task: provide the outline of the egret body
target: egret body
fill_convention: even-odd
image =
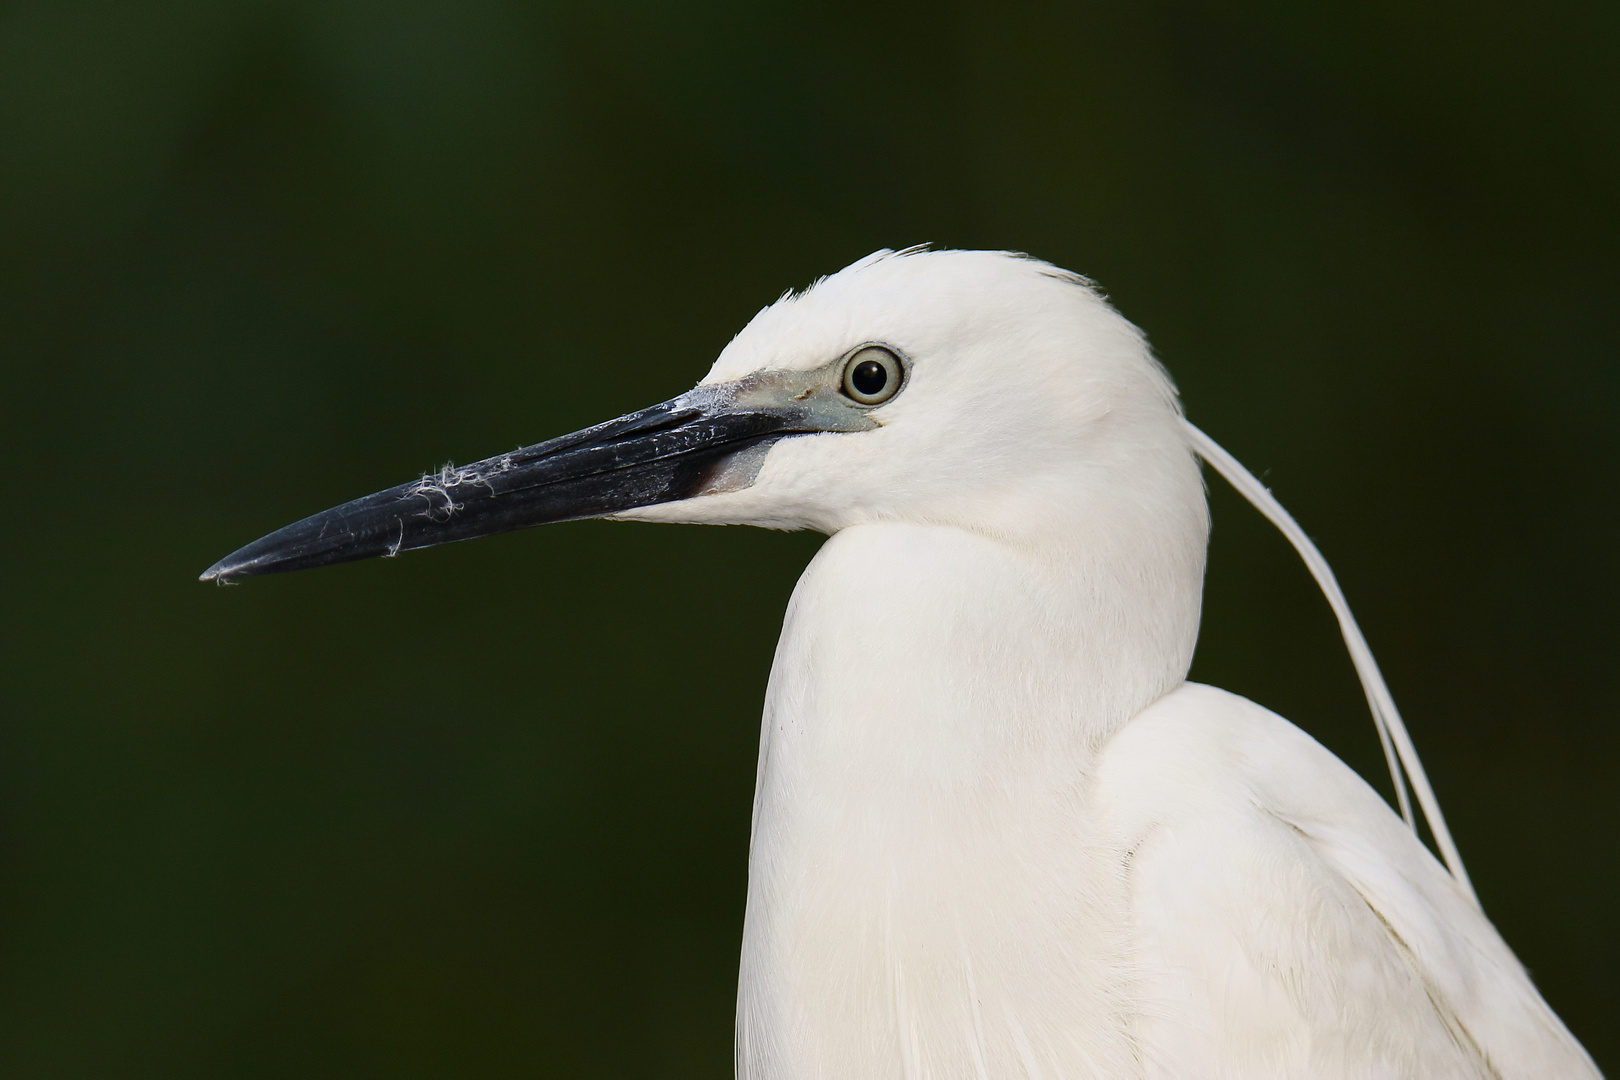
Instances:
[[[1171,383],[1138,332],[1081,279],[1039,261],[994,252],[881,252],[761,311],[689,394],[605,425],[356,500],[250,544],[203,575],[218,580],[382,554],[536,523],[591,516],[814,529],[830,535],[800,580],[787,613],[764,706],[737,1017],[737,1074],[747,1080],[1306,1077],[1545,1078],[1598,1075],[1471,897],[1364,781],[1294,725],[1242,698],[1185,680],[1196,640],[1209,523],[1199,465]]]

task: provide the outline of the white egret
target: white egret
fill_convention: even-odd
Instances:
[[[1324,562],[1254,478],[1183,420],[1173,386],[1138,332],[1081,278],[1035,260],[998,252],[881,252],[761,311],[688,394],[597,427],[359,499],[264,537],[204,573],[213,581],[379,555],[538,523],[592,516],[815,529],[830,535],[800,580],[787,613],[764,706],[737,1017],[737,1074],[748,1080],[1299,1077],[1556,1078],[1598,1075],[1476,904],[1403,728]],[[1449,873],[1364,781],[1298,728],[1246,699],[1185,681],[1198,629],[1208,523],[1198,453],[1239,484],[1297,542],[1336,606],[1390,756],[1403,762],[1454,873]]]

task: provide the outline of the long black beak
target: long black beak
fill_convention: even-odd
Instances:
[[[736,383],[702,387],[674,399],[597,426],[459,468],[451,468],[338,506],[277,530],[222,559],[202,574],[200,580],[226,583],[249,576],[309,568],[381,556],[553,522],[602,516],[638,507],[688,498],[704,492],[735,455],[787,435],[875,426],[865,414],[834,401],[804,373],[769,373]]]

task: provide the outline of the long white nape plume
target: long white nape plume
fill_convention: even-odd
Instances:
[[[1334,611],[1369,705],[1394,784],[1401,814],[1415,833],[1416,826],[1403,774],[1409,781],[1449,872],[1478,907],[1479,902],[1416,751],[1370,649],[1328,563],[1308,536],[1263,484],[1234,457],[1201,430],[1183,418],[1183,424],[1196,452],[1282,532],[1302,558]]]

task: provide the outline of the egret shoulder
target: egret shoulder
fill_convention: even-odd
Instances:
[[[1150,1075],[1203,1075],[1201,1063],[1222,1062],[1221,1075],[1341,1077],[1389,1076],[1526,1078],[1597,1077],[1597,1069],[1542,999],[1498,933],[1446,872],[1371,788],[1325,748],[1288,721],[1239,696],[1191,682],[1168,694],[1127,724],[1107,745],[1098,764],[1098,796],[1125,860],[1143,1008],[1138,1032]]]

